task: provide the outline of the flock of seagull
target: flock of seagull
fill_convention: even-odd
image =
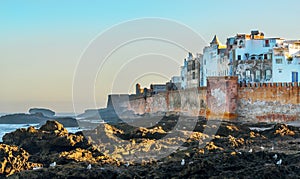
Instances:
[[[276,160],[278,159],[278,155],[276,153],[273,157],[273,158],[276,162],[276,165],[281,165],[282,163],[282,159]],[[90,163],[86,168],[87,170],[91,170],[92,169],[92,165]],[[57,165],[56,162],[54,162],[49,165],[51,167],[55,167]],[[185,159],[182,159],[180,164],[183,166],[185,165]],[[36,170],[44,168],[42,167],[37,167],[33,168],[33,170]],[[127,167],[130,167],[128,166],[130,165],[128,161],[126,164],[123,164]],[[252,153],[253,151],[253,150],[251,147],[250,150],[247,152]],[[262,146],[259,148],[262,150],[266,149]],[[273,145],[271,149],[272,151],[274,150],[274,146]],[[241,155],[241,152],[237,152],[240,153]]]

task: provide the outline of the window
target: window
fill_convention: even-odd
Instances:
[[[238,55],[237,58],[239,60],[241,60],[241,55]]]
[[[193,61],[192,64],[192,70],[195,70],[195,61]]]
[[[193,72],[192,75],[192,79],[195,79],[195,72]]]
[[[249,53],[245,53],[245,56],[248,61],[249,58]]]
[[[264,59],[268,59],[268,55],[266,54],[264,54]]]
[[[261,75],[260,70],[256,70],[255,75],[256,82],[259,82],[261,78]]]
[[[265,47],[270,47],[269,40],[265,40]]]
[[[272,75],[271,70],[267,70],[265,71],[266,77],[265,79],[268,81],[272,78]]]
[[[250,80],[251,74],[250,70],[247,69],[246,72],[246,80]]]
[[[282,58],[276,58],[276,64],[282,64]]]

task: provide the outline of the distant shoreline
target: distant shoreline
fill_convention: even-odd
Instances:
[[[62,113],[56,113],[55,116],[58,117],[76,117],[76,114],[71,112],[64,112]],[[15,112],[11,113],[0,113],[0,117],[3,116],[11,114],[15,114],[22,113],[24,112]]]

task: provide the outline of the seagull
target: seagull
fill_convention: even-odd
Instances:
[[[44,168],[42,167],[34,167],[33,170],[38,170]]]
[[[87,167],[87,168],[89,171],[92,167],[90,163]]]
[[[130,165],[128,161],[126,164],[123,164],[127,167]]]
[[[275,160],[279,157],[277,155],[276,153],[273,157]]]
[[[275,164],[280,165],[282,164],[282,159],[278,160],[280,161],[276,161],[278,162]]]
[[[262,151],[263,150],[266,149],[262,146],[260,147]]]
[[[249,153],[252,153],[253,152],[252,147],[249,151]]]
[[[50,167],[55,167],[56,166],[56,162],[54,162],[50,164]]]
[[[182,166],[185,165],[185,161],[186,160],[182,159],[181,164]]]
[[[273,151],[274,150],[274,146],[272,146],[271,150]]]

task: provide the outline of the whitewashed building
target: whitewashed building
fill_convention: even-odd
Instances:
[[[262,83],[275,81],[274,77],[273,66],[273,48],[275,48],[283,43],[284,39],[278,38],[265,38],[263,33],[256,30],[251,32],[251,34],[238,34],[234,37],[228,38],[227,41],[227,49],[229,61],[230,70],[229,75],[238,76],[239,82],[260,82]]]
[[[228,60],[226,52],[226,45],[222,45],[219,41],[217,37],[218,36],[214,36],[213,40],[211,41],[210,46],[205,47],[203,50],[203,58],[200,65],[201,70],[200,75],[200,86],[205,86],[207,85],[206,78],[210,76],[227,76],[229,71]]]
[[[291,41],[285,41],[281,44],[273,48],[273,69],[272,67],[273,73],[273,82],[299,82],[300,74],[300,41],[298,40],[295,40]]]
[[[181,65],[181,75],[180,73],[181,79],[181,89],[186,89],[187,85],[187,61],[188,60],[184,59],[184,63],[182,67]]]

